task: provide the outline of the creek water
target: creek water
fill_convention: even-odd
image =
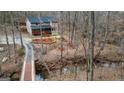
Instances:
[[[79,72],[83,70],[83,68],[84,70],[86,66],[84,67],[84,66],[80,64],[79,66],[78,64],[76,68],[74,67],[76,66],[68,66],[64,67],[62,71],[64,75],[65,74],[70,73],[74,73],[75,69],[77,69],[77,72]],[[107,62],[103,63],[100,63],[99,66],[105,68],[115,69],[117,67],[121,65],[122,64],[110,62],[107,63]],[[35,80],[38,81],[44,81],[45,80],[43,75],[41,74],[43,73],[38,73],[37,75],[36,73]]]
[[[35,81],[44,81],[43,75],[40,73],[38,74],[36,74],[35,77]]]

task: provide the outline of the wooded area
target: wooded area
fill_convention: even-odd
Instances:
[[[25,53],[24,43],[27,39],[32,39],[33,36],[28,33],[24,33],[21,29],[20,23],[26,23],[26,18],[29,16],[34,16],[38,17],[40,22],[40,26],[43,24],[39,17],[46,16],[51,16],[55,18],[57,22],[58,29],[57,30],[57,35],[61,37],[55,41],[57,42],[49,44],[39,43],[41,44],[36,44],[32,42],[28,42],[33,46],[34,55],[35,73],[41,77],[45,80],[85,80],[89,81],[98,80],[124,80],[124,73],[123,75],[124,67],[124,30],[124,12],[116,11],[45,11],[12,11],[14,12],[9,11],[0,12],[0,69],[0,78],[4,76],[5,78],[7,71],[4,70],[6,63],[13,64],[15,67],[13,71],[18,69],[15,65],[19,66],[18,72],[21,73],[22,66],[24,59]],[[38,38],[44,39],[42,29],[40,29],[41,33]],[[16,44],[19,39],[20,45]],[[7,76],[11,77],[13,73]],[[5,44],[1,44],[4,40]],[[21,79],[19,75],[18,80]],[[29,50],[30,53],[30,47]],[[30,54],[29,57],[30,59]]]

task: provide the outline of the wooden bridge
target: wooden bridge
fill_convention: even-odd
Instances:
[[[35,70],[34,57],[33,48],[31,44],[27,42],[25,44],[24,42],[25,50],[25,57],[23,65],[21,77],[21,81],[34,81],[35,79]]]

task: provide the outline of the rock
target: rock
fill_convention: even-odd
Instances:
[[[6,57],[5,56],[2,60],[2,63],[6,62],[8,58]]]
[[[109,65],[110,64],[106,63],[102,65],[105,67],[109,67]]]
[[[19,80],[19,76],[16,72],[15,74],[11,76],[11,80],[14,81],[18,81]]]

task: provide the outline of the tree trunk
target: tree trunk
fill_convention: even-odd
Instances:
[[[74,18],[72,31],[71,36],[71,44],[74,42],[75,38],[75,32],[76,22],[77,16],[77,12],[75,12],[75,14]]]
[[[75,63],[74,67],[75,65],[75,68],[74,73],[75,71],[74,80],[78,79],[77,78],[77,63]]]
[[[88,52],[89,50],[88,55],[88,70],[87,74],[88,72],[87,77],[88,82],[89,80],[92,81],[93,79],[93,66],[94,52],[94,36],[95,26],[95,22],[94,18],[95,20],[94,16],[94,12],[92,10],[91,13],[91,19],[90,17],[91,23],[91,31],[89,31],[89,48]]]
[[[12,30],[13,43],[14,47],[14,60],[16,64],[17,62],[16,49],[15,36],[14,28],[14,24],[13,20],[12,13],[10,13],[11,17]]]
[[[61,45],[60,52],[61,50],[60,61],[61,66],[60,69],[60,80],[63,78],[61,78],[63,67],[63,15],[62,17],[63,13],[64,12],[60,12],[60,20],[61,28],[60,26],[61,31],[60,29],[61,35]]]
[[[18,17],[18,29],[20,37],[21,44],[21,48],[23,48],[23,44],[22,35],[20,28],[20,19]],[[19,17],[19,14],[18,15]]]
[[[70,44],[70,39],[71,35],[70,37],[71,26],[70,15],[70,11],[68,12],[69,20],[69,26],[68,24],[69,30],[69,42]]]
[[[10,47],[9,43],[8,36],[6,28],[6,24],[4,27],[5,36],[6,36],[7,49],[7,55],[9,58],[9,62],[10,60]]]
[[[103,40],[102,45],[97,54],[95,55],[94,60],[95,61],[99,56],[103,50],[105,46],[108,34],[109,34],[109,30],[108,32],[109,28],[109,20],[110,12],[107,13],[107,18],[106,27],[105,36]]]
[[[2,72],[2,66],[1,66],[2,65],[0,61],[0,76]],[[1,60],[0,60],[1,61]]]
[[[23,48],[23,44],[22,35],[19,24],[19,21],[18,23],[18,29],[20,37],[21,44],[21,48]]]
[[[43,54],[44,50],[43,46],[43,42],[41,42],[41,45],[40,43],[41,47],[41,59],[40,59],[43,64],[47,70],[51,78],[51,74],[49,68],[43,58]],[[40,27],[41,35],[41,41],[42,41],[42,36],[43,38],[42,32],[42,28]],[[40,22],[40,26],[41,26],[42,26],[42,22],[40,18],[40,14],[39,17],[38,17]]]
[[[68,13],[69,22],[68,23],[68,31],[69,29],[68,34],[68,36],[69,40],[68,38],[69,42],[67,42],[67,56],[68,54],[69,50],[68,52],[70,41],[70,10]]]

